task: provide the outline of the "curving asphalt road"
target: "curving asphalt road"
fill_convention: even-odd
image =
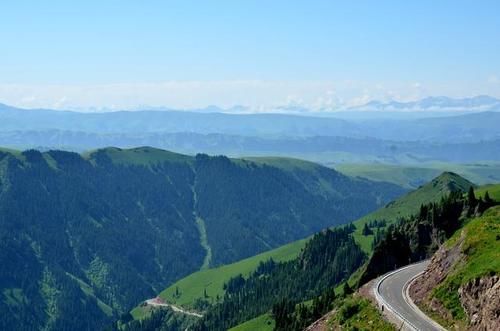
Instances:
[[[422,272],[423,272],[429,263],[429,260],[415,264],[410,265],[392,272],[382,277],[376,282],[374,290],[377,301],[384,306],[384,309],[388,309],[396,314],[400,320],[404,321],[406,329],[425,331],[443,331],[445,329],[421,312],[412,301],[408,298],[406,293],[407,285]]]

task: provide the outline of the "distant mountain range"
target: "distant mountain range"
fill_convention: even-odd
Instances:
[[[475,111],[500,110],[500,100],[486,95],[481,95],[469,98],[461,98],[457,99],[444,96],[430,97],[415,101],[405,102],[392,101],[388,102],[372,101],[364,105],[350,108],[350,110],[365,111]]]
[[[215,112],[171,111],[123,111],[96,113],[87,113],[41,109],[33,110],[21,109],[0,104],[0,132],[57,130],[101,134],[141,135],[155,133],[177,133],[220,134],[259,137],[303,137],[330,136],[364,138],[371,137],[379,139],[401,141],[463,142],[478,142],[484,140],[494,140],[500,138],[500,130],[497,124],[500,120],[500,112],[493,109],[493,99],[488,97],[479,97],[466,101],[469,105],[490,104],[490,111],[476,112],[452,116],[408,117],[395,118],[388,116],[352,119],[331,117],[301,116],[286,114],[228,114]],[[40,141],[38,145],[45,146],[45,141]],[[446,104],[442,100],[434,103]],[[429,100],[424,104],[432,104]],[[64,146],[63,142],[58,146]]]
[[[243,156],[289,156],[327,164],[378,162],[393,164],[412,164],[435,161],[467,163],[486,161],[500,161],[500,139],[474,142],[453,142],[431,143],[427,142],[383,140],[374,138],[357,138],[330,136],[296,137],[261,137],[214,133],[204,134],[184,132],[174,133],[138,133],[134,134],[120,133],[104,134],[62,130],[26,130],[0,132],[0,146],[15,149],[35,148],[41,150],[62,149],[80,152],[110,146],[125,148],[141,146],[149,146],[176,151],[180,153],[193,154],[200,152],[216,155],[222,154],[236,157]]]
[[[405,102],[393,100],[384,102],[379,100],[373,100],[364,104],[355,106],[342,105],[342,104],[333,107],[311,108],[304,105],[281,105],[255,108],[243,105],[234,105],[230,107],[223,107],[215,105],[207,105],[206,107],[185,109],[175,108],[163,106],[141,105],[127,109],[121,109],[102,107],[73,107],[65,110],[77,112],[94,113],[102,113],[122,111],[179,111],[201,113],[249,114],[264,113],[327,116],[335,116],[340,113],[356,111],[357,112],[376,112],[380,113],[385,112],[415,112],[419,113],[426,111],[425,116],[433,116],[435,112],[439,112],[441,116],[448,111],[456,114],[461,112],[494,111],[500,111],[500,99],[486,95],[479,95],[474,97],[462,98],[453,98],[445,96],[432,96],[413,101]],[[0,103],[0,110],[8,108],[15,108]]]
[[[305,115],[331,113],[333,115],[339,111],[367,111],[390,112],[396,111],[415,112],[427,111],[428,112],[460,112],[479,111],[500,110],[500,99],[495,98],[487,95],[479,95],[474,97],[464,98],[453,98],[445,96],[433,96],[414,101],[404,102],[393,100],[385,102],[374,100],[362,105],[353,107],[339,106],[332,108],[311,109],[306,106],[298,105],[287,105],[265,108],[265,112],[285,114],[300,114]],[[238,105],[228,108],[222,108],[217,106],[211,105],[204,108],[192,111],[206,113],[223,113],[242,114],[255,112],[254,108]],[[152,110],[169,110],[166,108],[142,107],[135,110],[145,109]]]

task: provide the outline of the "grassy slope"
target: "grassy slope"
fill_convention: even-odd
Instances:
[[[153,310],[155,309],[159,309],[160,308],[149,306],[136,306],[130,313],[134,320],[140,320],[150,316]]]
[[[343,301],[335,314],[327,321],[327,325],[332,329],[359,330],[389,331],[396,330],[396,328],[382,317],[379,311],[366,299],[354,296],[355,297],[348,298]]]
[[[273,318],[268,314],[264,314],[230,329],[230,331],[257,331],[255,330],[262,331],[272,331],[274,328],[275,323]]]
[[[333,167],[339,171],[350,176],[358,176],[367,178],[371,180],[391,182],[406,188],[416,188],[422,183],[427,182],[444,171],[452,171],[475,183],[482,184],[500,182],[500,163],[496,162],[485,162],[487,163],[467,164],[439,163],[425,163],[413,166],[413,165],[367,164],[343,164]]]
[[[20,151],[8,148],[6,148],[0,147],[0,152],[8,153],[12,154],[16,156],[19,156],[21,152]]]
[[[247,275],[257,268],[260,262],[265,261],[271,258],[277,261],[286,261],[295,258],[300,252],[308,239],[303,239],[260,254],[234,263],[210,269],[201,270],[190,275],[178,281],[160,293],[159,296],[168,302],[191,309],[196,300],[204,298],[205,289],[208,296],[208,300],[214,300],[218,294],[221,298],[224,294],[223,285],[231,278],[240,274]],[[134,319],[142,319],[150,314],[148,307],[137,306],[130,312]],[[175,296],[178,288],[179,295]]]
[[[437,169],[433,169],[408,166],[404,166],[381,164],[343,164],[341,165],[335,166],[335,169],[347,175],[355,177],[362,177],[377,181],[382,181],[391,182],[407,188],[414,188],[418,187],[418,183],[427,182],[441,173],[441,171]]]
[[[452,190],[462,189],[465,193],[472,184],[472,183],[453,173],[445,172],[427,184],[390,203],[374,212],[369,214],[354,222],[357,228],[354,234],[354,238],[367,253],[371,253],[371,244],[373,239],[373,235],[363,236],[361,232],[365,223],[375,220],[385,220],[390,224],[396,221],[400,218],[417,213],[421,205],[439,200],[443,196],[447,194]]]
[[[188,307],[191,307],[195,300],[203,297],[205,289],[210,299],[214,299],[218,295],[222,297],[224,292],[223,289],[223,284],[231,278],[240,274],[247,275],[255,269],[261,261],[265,261],[272,257],[276,261],[286,261],[295,258],[304,246],[306,242],[305,239],[285,245],[273,250],[248,258],[238,262],[216,268],[199,271],[192,274],[178,281],[160,293],[160,297],[172,303]],[[180,295],[175,297],[176,288],[178,288]]]
[[[193,160],[193,157],[164,150],[148,147],[140,147],[128,149],[123,149],[112,147],[101,149],[95,151],[90,151],[81,155],[87,158],[90,158],[97,152],[105,153],[110,157],[112,161],[119,164],[149,165],[169,161],[189,162]]]
[[[476,190],[476,192],[475,192],[477,197],[484,197],[484,195],[487,191],[489,193],[490,197],[491,198],[497,201],[500,201],[500,184],[490,184],[492,185],[487,185],[483,186]]]
[[[447,326],[456,325],[464,325],[466,316],[459,299],[458,292],[459,287],[474,279],[480,278],[484,276],[500,274],[500,239],[500,205],[487,210],[481,217],[476,218],[471,221],[461,230],[456,233],[445,245],[451,246],[457,241],[460,236],[465,235],[462,251],[466,258],[455,265],[451,273],[436,288],[433,292],[432,296],[442,302],[444,306],[449,310],[454,320],[443,320],[443,316],[439,316],[440,322]]]
[[[272,165],[282,169],[286,169],[290,170],[295,169],[312,170],[320,166],[316,163],[304,160],[294,158],[280,157],[244,157],[243,159],[251,161],[256,163],[263,164]]]

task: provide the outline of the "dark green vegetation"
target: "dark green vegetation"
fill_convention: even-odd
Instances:
[[[272,311],[272,315],[275,321],[274,331],[290,331],[294,330],[299,331],[303,330],[308,326],[331,310],[334,306],[336,296],[334,287],[323,292],[321,295],[314,298],[311,304],[307,304],[301,303],[297,305],[294,301],[285,298],[273,305]]]
[[[177,279],[201,268],[206,260],[208,244],[212,253],[211,266],[235,261],[306,236],[326,227],[351,221],[387,202],[403,192],[401,188],[390,184],[351,179],[330,169],[309,163],[291,161],[285,166],[267,161],[255,162],[202,155],[190,157],[150,148],[124,150],[111,148],[92,152],[84,156],[74,153],[55,151],[42,153],[32,150],[20,153],[0,152],[0,283],[2,295],[0,302],[0,329],[28,329],[65,330],[98,329],[143,300],[154,295]],[[196,218],[203,220],[206,232],[202,233]]]
[[[375,209],[381,198],[386,201],[389,195],[398,195],[403,192],[398,187],[384,183],[380,186],[372,186],[373,182],[363,180],[355,181],[334,171],[309,162],[281,159],[277,162],[272,160],[263,160],[258,163],[244,160],[235,162],[223,157],[211,157],[200,155],[196,157],[195,169],[197,176],[194,184],[197,198],[196,212],[205,222],[209,244],[212,248],[212,257],[215,265],[234,261],[303,237],[335,223],[340,224],[350,221],[370,210]]]

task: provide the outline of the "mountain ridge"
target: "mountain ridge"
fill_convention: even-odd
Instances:
[[[212,266],[231,262],[305,236],[327,226],[347,222],[405,191],[395,185],[355,180],[318,165],[319,172],[309,173],[220,156],[212,157],[205,155],[187,156],[146,147],[127,150],[110,148],[93,151],[83,156],[73,152],[31,150],[20,152],[0,151],[0,260],[5,266],[0,273],[0,291],[9,295],[0,298],[0,312],[11,317],[2,321],[1,329],[20,329],[33,325],[48,325],[47,329],[98,329],[110,322],[110,318],[126,311],[145,298],[150,297],[174,281],[202,267],[206,254],[195,215],[204,220],[208,244],[212,252]],[[317,186],[320,180],[329,183],[329,188],[316,195],[304,185]],[[363,201],[362,208],[351,208],[359,201]]]
[[[204,134],[214,133],[232,135],[266,137],[302,137],[325,136],[342,136],[354,138],[362,138],[371,137],[381,139],[402,141],[457,142],[489,140],[500,138],[500,133],[494,123],[498,122],[499,111],[484,111],[480,113],[471,112],[443,117],[416,118],[402,119],[375,118],[362,120],[349,120],[338,117],[299,116],[290,114],[257,113],[253,114],[198,113],[186,111],[124,111],[97,113],[88,113],[48,110],[24,110],[13,108],[0,109],[0,132],[19,131],[38,131],[57,130],[77,132],[85,132],[91,134],[127,134],[133,137],[139,134],[166,133],[177,133],[182,132]],[[380,126],[384,126],[386,130],[379,130]]]

